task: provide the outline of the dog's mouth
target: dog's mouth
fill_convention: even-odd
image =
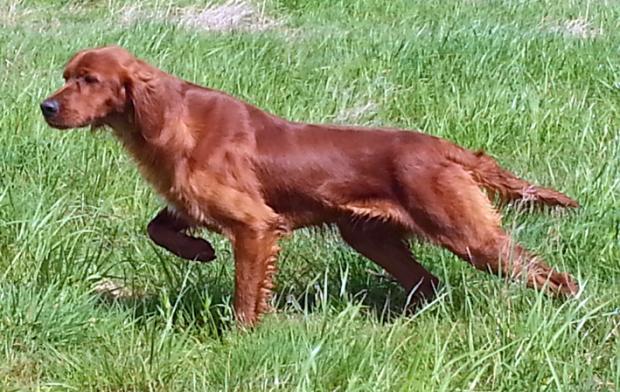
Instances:
[[[73,127],[68,126],[62,123],[54,121],[53,119],[45,118],[46,123],[53,128],[57,129],[62,130],[72,129]]]
[[[95,127],[99,127],[100,125],[89,121],[79,122],[69,122],[65,121],[52,117],[44,117],[45,121],[50,127],[61,130],[68,130],[88,127],[90,125]]]

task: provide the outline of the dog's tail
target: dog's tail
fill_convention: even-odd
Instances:
[[[449,159],[459,164],[471,173],[473,179],[484,189],[488,192],[490,197],[499,197],[500,201],[507,202],[517,201],[526,204],[532,204],[542,206],[555,206],[576,208],[580,205],[574,200],[559,191],[534,185],[506,170],[500,167],[496,161],[482,151],[474,152],[459,148],[460,151],[450,155]]]

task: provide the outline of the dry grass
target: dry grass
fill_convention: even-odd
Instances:
[[[351,123],[359,121],[376,115],[379,108],[375,102],[370,101],[365,104],[343,109],[336,115],[335,120],[338,123]]]
[[[546,30],[552,33],[559,34],[570,37],[581,39],[586,39],[595,38],[599,36],[603,33],[602,29],[592,26],[591,22],[580,16],[579,18],[562,21],[543,21],[543,25],[547,26]]]
[[[0,5],[0,26],[8,27],[12,27],[17,26],[20,22],[22,20],[34,12],[33,10],[24,7],[21,1],[10,1]]]
[[[111,280],[106,278],[101,280],[94,286],[93,290],[102,297],[108,300],[128,300],[139,299],[144,297],[144,293],[133,289],[124,285],[123,283]]]
[[[282,25],[282,22],[266,15],[264,8],[260,8],[247,1],[233,0],[222,4],[209,4],[203,7],[186,7],[171,9],[166,12],[158,11],[150,11],[134,5],[122,9],[120,14],[121,22],[126,25],[146,20],[154,20],[169,21],[190,28],[204,31],[221,32],[232,32],[236,31],[257,32],[269,30]]]
[[[265,14],[264,9],[258,9],[249,2],[234,0],[221,5],[213,5],[202,8],[185,8],[178,19],[183,25],[194,28],[210,31],[251,31],[249,32],[264,31],[279,26],[281,23],[269,17]]]

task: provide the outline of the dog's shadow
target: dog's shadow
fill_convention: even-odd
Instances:
[[[281,284],[275,299],[276,308],[283,311],[308,315],[330,309],[336,312],[352,305],[359,306],[363,317],[367,317],[382,323],[387,323],[404,314],[410,314],[415,308],[415,304],[409,303],[405,292],[400,285],[385,273],[371,266],[348,272],[345,279],[341,270],[332,271],[324,270],[308,282],[289,280],[285,277],[280,279],[287,284]],[[342,283],[346,280],[346,284]]]
[[[233,278],[230,267],[192,265],[188,267],[185,262],[170,263],[167,281],[159,287],[146,291],[132,290],[119,279],[103,278],[95,287],[94,294],[99,305],[110,308],[119,308],[139,324],[155,322],[181,329],[196,327],[213,336],[221,336],[223,332],[234,326],[234,318],[232,308]],[[363,316],[385,323],[391,322],[395,318],[412,311],[404,291],[397,283],[379,270],[365,267],[349,271],[346,282],[346,287],[343,286],[342,271],[324,272],[309,281],[297,280],[290,274],[278,277],[272,304],[276,313],[308,315],[321,311],[327,304],[329,309],[342,309],[352,304],[359,305]]]
[[[232,304],[232,280],[218,276],[221,271],[212,271],[207,267],[196,264],[188,266],[186,262],[171,263],[167,260],[168,264],[163,280],[146,289],[137,289],[125,279],[107,277],[100,280],[95,286],[93,292],[97,305],[107,308],[119,310],[128,315],[137,325],[156,324],[177,329],[185,329],[199,326],[203,331],[208,330],[208,334],[218,336],[224,331],[233,325]]]
[[[276,313],[311,315],[323,310],[337,311],[352,305],[360,306],[360,315],[382,323],[388,323],[403,315],[411,315],[420,309],[420,303],[412,303],[401,286],[384,270],[347,247],[331,230],[306,230],[304,234],[294,236],[283,244],[279,260],[272,306]],[[218,260],[206,264],[189,262],[173,258],[163,250],[153,247],[156,257],[156,267],[159,271],[160,281],[147,290],[136,290],[123,279],[106,278],[99,281],[94,290],[98,303],[102,306],[119,308],[129,314],[138,323],[157,321],[180,328],[190,328],[195,325],[217,336],[235,324],[232,307],[234,272],[231,249],[227,243],[216,236],[209,238],[217,248]],[[152,276],[144,276],[143,281],[150,282]],[[320,246],[311,246],[320,241]]]

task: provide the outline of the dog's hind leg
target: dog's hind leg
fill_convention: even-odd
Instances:
[[[513,279],[524,279],[529,287],[540,289],[544,288],[555,294],[575,295],[578,291],[578,286],[570,275],[558,272],[543,262],[541,258],[531,254],[518,244],[502,229],[499,216],[484,193],[480,190],[468,172],[455,165],[439,166],[409,174],[406,189],[410,191],[406,196],[406,205],[412,219],[424,236],[433,242],[445,247],[480,270],[504,275]],[[426,184],[423,188],[419,184]]]
[[[354,222],[349,219],[338,223],[339,230],[344,241],[361,254],[385,269],[403,286],[407,293],[414,291],[414,296],[429,299],[435,295],[439,280],[416,261],[405,240],[404,233],[383,222],[376,221]]]

